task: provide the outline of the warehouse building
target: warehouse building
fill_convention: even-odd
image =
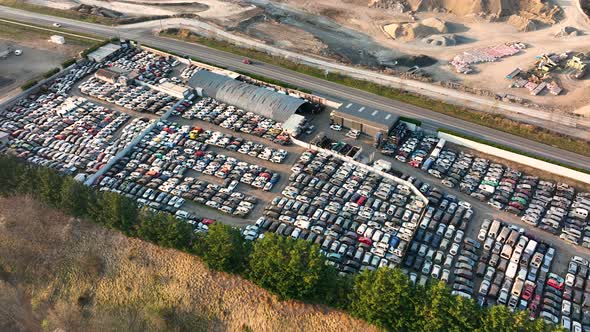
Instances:
[[[333,124],[352,129],[356,129],[368,135],[375,137],[380,132],[387,135],[394,126],[400,117],[396,115],[385,111],[372,109],[365,106],[362,106],[352,103],[347,104],[343,104],[337,109],[331,112],[330,117]]]
[[[115,84],[118,80],[120,76],[119,74],[112,71],[108,69],[101,68],[96,71],[94,76],[98,79],[100,80],[111,84]]]
[[[257,86],[247,83],[235,80],[229,77],[203,70],[200,70],[189,79],[189,85],[198,91],[202,91],[202,96],[211,97],[228,104],[233,105],[246,111],[250,111],[281,122],[286,122],[294,113],[306,113],[312,111],[312,105],[306,100],[280,93],[272,89]]]
[[[101,63],[108,59],[113,55],[117,53],[122,47],[118,45],[111,43],[109,43],[105,45],[100,47],[94,51],[87,55],[88,59],[92,60],[98,63]]]

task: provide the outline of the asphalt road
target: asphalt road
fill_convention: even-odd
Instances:
[[[135,40],[142,43],[195,57],[205,61],[234,69],[242,70],[276,79],[308,89],[320,95],[344,102],[349,101],[372,108],[390,112],[402,116],[410,117],[421,120],[426,128],[434,129],[440,127],[450,129],[508,146],[540,156],[553,159],[574,166],[590,170],[590,157],[583,156],[554,147],[529,140],[448,116],[362,91],[301,74],[275,66],[258,62],[253,65],[246,65],[241,62],[243,57],[202,46],[154,36],[151,30],[132,26],[110,27],[23,11],[0,6],[0,17],[36,24],[49,25],[55,22],[61,23],[64,28],[79,32],[111,37],[117,37]]]

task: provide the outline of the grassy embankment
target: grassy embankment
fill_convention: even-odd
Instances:
[[[48,208],[34,199],[19,196],[10,198],[0,198],[0,309],[0,330],[52,331],[58,328],[68,331],[292,331],[298,330],[317,331],[376,331],[374,327],[338,311],[294,301],[280,301],[265,290],[240,277],[210,270],[195,256],[172,249],[165,249],[141,240],[126,237],[116,231],[94,223],[73,218],[53,209]]]
[[[260,51],[239,47],[227,42],[201,37],[186,30],[176,30],[163,31],[160,35],[166,37],[178,39],[189,42],[198,43],[213,48],[255,59],[289,69],[294,71],[365,91],[427,109],[443,114],[495,129],[583,155],[590,156],[590,142],[585,141],[557,133],[535,126],[511,120],[503,116],[470,110],[466,108],[445,103],[422,96],[411,94],[401,90],[358,79],[335,73],[326,74],[324,71],[310,66],[294,62],[284,58],[270,55]]]

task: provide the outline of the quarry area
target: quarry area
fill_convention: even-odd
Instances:
[[[110,17],[133,17],[145,12],[152,16],[190,16],[212,23],[233,33],[255,39],[274,46],[306,54],[335,59],[345,63],[374,69],[472,93],[535,108],[564,111],[590,116],[590,107],[585,107],[590,101],[590,80],[585,73],[590,51],[590,21],[584,11],[590,6],[587,0],[518,0],[320,0],[312,2],[305,0],[245,0],[235,1],[213,0],[127,0],[113,1],[91,0],[26,0],[32,3]]]

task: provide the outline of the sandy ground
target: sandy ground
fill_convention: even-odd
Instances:
[[[571,111],[590,116],[585,107],[590,101],[590,79],[575,82],[564,75],[557,75],[558,80],[562,82],[564,90],[562,95],[556,97],[548,95],[531,96],[526,89],[509,89],[505,75],[517,67],[525,69],[533,65],[535,55],[547,52],[561,53],[567,51],[590,52],[590,22],[577,5],[576,0],[555,0],[556,4],[562,7],[565,17],[557,24],[531,32],[519,32],[515,27],[505,23],[492,23],[478,16],[458,16],[446,13],[418,13],[412,17],[407,14],[398,14],[384,9],[368,8],[368,0],[281,0],[270,2],[308,13],[324,16],[343,26],[367,35],[379,44],[409,55],[428,55],[439,60],[438,64],[423,69],[436,80],[458,82],[470,87],[484,88],[495,92],[512,94],[536,103]],[[162,6],[155,5],[165,3],[178,5],[199,4],[199,17],[226,27],[234,27],[245,20],[260,14],[262,10],[248,4],[256,0],[237,1],[231,0],[122,0],[118,1],[80,0],[81,3],[101,6],[131,15],[142,13],[153,15],[169,15],[179,10],[172,5]],[[248,25],[249,35],[277,46],[303,53],[307,52],[323,56],[330,53],[322,41],[301,29],[267,20],[261,22],[256,20]],[[449,30],[463,42],[456,46],[444,47],[428,45],[418,40],[408,42],[389,38],[381,29],[384,24],[418,21],[433,16],[449,22]],[[465,75],[455,73],[447,63],[456,55],[470,49],[486,47],[514,41],[522,41],[528,45],[528,49],[516,56],[506,58],[494,63],[476,65],[477,73]],[[557,39],[554,35],[564,26],[574,26],[583,32],[582,36]],[[57,7],[72,4],[75,0],[27,0],[33,2]]]
[[[256,9],[255,6],[239,4],[239,1],[231,2],[220,0],[132,0],[116,1],[94,0],[27,0],[28,2],[40,5],[61,9],[71,9],[81,4],[103,7],[129,16],[160,15],[173,15],[179,13],[193,13],[198,14],[202,18],[214,20],[221,22],[232,22],[234,18]],[[191,6],[197,4],[200,6]]]
[[[250,26],[248,32],[248,34],[253,36],[277,47],[292,50],[298,52],[310,52],[322,55],[327,51],[327,46],[311,34],[295,27],[280,24],[273,21],[269,21],[267,22],[260,22]],[[291,36],[297,36],[297,40],[293,40]]]

